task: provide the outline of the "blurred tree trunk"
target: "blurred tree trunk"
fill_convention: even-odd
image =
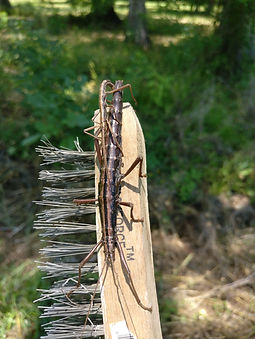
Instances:
[[[206,6],[206,12],[207,14],[211,14],[215,5],[215,3],[218,1],[212,0],[208,0]]]
[[[7,10],[11,8],[11,4],[10,4],[9,0],[0,0],[0,9],[7,9]]]
[[[91,17],[93,17],[93,20],[96,21],[98,20],[103,21],[114,24],[119,23],[120,23],[120,20],[114,10],[114,0],[91,0]]]
[[[107,13],[111,13],[114,12],[113,6],[114,4],[114,0],[91,0],[91,12],[95,15],[101,17],[105,15],[107,15]]]
[[[146,17],[145,0],[129,0],[129,6],[128,25],[126,34],[127,36],[127,40],[128,40],[132,41],[146,49],[147,47],[148,49],[149,41],[147,30],[146,27]]]
[[[222,62],[220,66],[223,72],[232,73],[238,72],[242,67],[246,61],[254,60],[254,24],[255,4],[255,0],[220,0],[219,5],[223,7],[219,15],[219,26],[215,28],[215,33],[219,40],[218,52],[223,58]]]

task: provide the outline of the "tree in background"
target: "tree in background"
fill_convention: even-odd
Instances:
[[[114,10],[114,0],[91,0],[91,12],[90,16],[94,18],[94,22],[96,20],[105,20],[113,23],[117,22],[119,23],[120,21],[117,15]]]
[[[128,22],[126,36],[127,36],[127,40],[132,41],[146,49],[147,47],[148,49],[149,41],[147,30],[146,27],[146,17],[145,0],[129,0],[129,9]]]
[[[205,13],[209,14],[212,12],[213,8],[218,2],[218,0],[186,0],[185,2],[189,3],[190,5],[190,10],[192,11],[199,12],[201,8],[205,11]],[[171,0],[167,0],[169,1],[170,4],[171,2]]]
[[[222,56],[222,60],[219,67],[219,71],[224,74],[226,73],[231,74],[236,73],[241,70],[243,65],[248,61],[254,60],[254,26],[255,4],[255,0],[220,0],[219,4],[222,8],[219,15],[219,24],[215,29],[215,34],[219,39],[219,44],[216,52]]]
[[[207,14],[211,14],[211,11],[212,13],[214,7],[218,1],[216,0],[207,0],[206,7],[206,12]]]
[[[0,11],[1,9],[8,10],[11,8],[11,4],[10,4],[9,0],[0,0]]]
[[[84,16],[69,15],[70,24],[74,23],[82,26],[91,24],[99,27],[110,28],[118,25],[122,22],[117,15],[114,10],[114,0],[91,0],[87,1],[83,0],[67,0],[73,7],[80,6],[81,8],[89,3],[90,9],[90,13],[84,17]]]
[[[107,28],[112,28],[121,24],[121,21],[118,16],[114,10],[114,0],[90,0],[90,12],[85,18],[76,16],[70,15],[71,20],[70,21],[71,23],[80,24],[91,24]],[[129,13],[127,23],[126,37],[128,41],[131,41],[141,46],[146,49],[149,44],[149,40],[147,31],[146,26],[146,17],[145,0],[129,0]],[[68,0],[72,6],[80,5],[82,7],[84,0]],[[0,0],[1,1],[9,1],[7,0]]]

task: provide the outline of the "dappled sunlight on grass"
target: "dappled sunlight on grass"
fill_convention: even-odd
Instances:
[[[37,297],[36,289],[39,285],[41,276],[33,260],[29,259],[25,259],[22,263],[16,264],[13,263],[7,267],[2,265],[2,276],[0,280],[1,293],[0,302],[0,320],[1,324],[0,329],[0,336],[4,338],[17,338],[33,337],[37,330],[36,325],[39,312],[36,305],[33,304],[33,300]]]
[[[160,14],[156,14],[152,16],[154,20],[167,20],[181,24],[187,24],[201,26],[212,26],[214,21],[215,20],[209,17],[205,17],[197,15],[189,16],[191,15],[182,15],[168,14],[164,14],[163,16]]]
[[[151,39],[153,43],[167,47],[171,44],[176,44],[180,42],[180,41],[186,37],[184,34],[180,34],[175,36],[162,35],[162,34],[160,35],[153,35],[153,37]]]
[[[13,6],[21,5],[26,4],[30,4],[34,6],[40,6],[42,5],[42,1],[38,0],[13,0],[12,2]]]
[[[19,6],[24,9],[25,12],[26,8],[29,9],[29,5],[30,6],[40,9],[43,9],[55,13],[53,12],[60,14],[66,14],[71,11],[70,10],[70,5],[67,1],[57,0],[52,1],[48,0],[44,1],[39,0],[13,0],[12,3],[13,6]]]
[[[38,250],[41,245],[38,238],[37,234],[32,234],[24,236],[11,236],[3,238],[3,234],[1,232],[2,241],[0,245],[0,256],[2,260],[1,268],[0,287],[1,291],[0,296],[0,337],[10,339],[39,338],[38,318],[40,313],[38,307],[33,302],[38,296],[37,288],[47,286],[47,282],[42,282],[41,278],[42,276],[38,269],[35,260],[39,257]]]
[[[128,14],[129,9],[129,5],[127,1],[115,1],[115,3],[114,8],[116,12],[120,18],[121,20],[125,19]]]
[[[125,36],[123,32],[117,32],[119,33],[107,31],[88,31],[84,30],[84,31],[71,30],[68,32],[63,37],[64,41],[69,41],[76,44],[81,43],[94,43],[98,40],[109,40],[109,41],[113,40],[121,42],[124,42],[125,38]]]
[[[201,26],[212,26],[214,21],[214,19],[213,18],[197,16],[185,16],[187,15],[179,17],[177,15],[176,20],[181,24],[189,24]],[[173,17],[172,17],[173,19],[175,18]]]

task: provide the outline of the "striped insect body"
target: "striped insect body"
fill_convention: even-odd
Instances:
[[[100,178],[98,188],[98,198],[95,199],[99,206],[102,229],[102,236],[98,243],[84,259],[80,264],[79,269],[79,277],[77,287],[79,287],[81,278],[81,269],[95,253],[95,251],[104,247],[105,261],[108,266],[113,267],[115,258],[115,251],[118,251],[124,271],[128,278],[128,284],[138,304],[145,310],[151,312],[151,308],[144,305],[141,301],[136,290],[124,253],[117,235],[117,213],[122,210],[121,206],[126,206],[130,208],[130,217],[133,222],[143,222],[143,218],[135,218],[133,212],[134,205],[130,202],[125,202],[121,201],[121,184],[124,178],[133,171],[135,167],[139,165],[139,177],[143,177],[147,175],[142,174],[142,164],[143,160],[140,156],[134,161],[125,173],[121,174],[123,152],[121,144],[122,108],[123,108],[122,97],[122,90],[129,87],[133,98],[132,90],[130,84],[123,85],[122,81],[116,81],[115,85],[108,80],[104,80],[101,84],[99,94],[99,110],[96,114],[93,119],[99,114],[99,126],[95,126],[95,134],[94,136],[95,148],[100,170]],[[91,201],[82,199],[75,201],[79,204],[86,204]],[[108,104],[107,95],[113,94],[113,100]],[[86,134],[92,128],[84,130]],[[72,290],[68,296],[72,293]]]

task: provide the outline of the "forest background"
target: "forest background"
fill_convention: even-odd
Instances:
[[[37,180],[40,161],[33,150],[44,135],[56,146],[73,147],[73,140],[78,136],[83,147],[92,147],[92,141],[83,135],[82,130],[91,125],[90,119],[98,103],[98,87],[103,79],[121,79],[131,84],[138,103],[136,110],[144,131],[147,149],[149,197],[156,278],[164,338],[255,338],[254,264],[255,216],[255,141],[255,38],[254,34],[255,4],[253,0],[176,0],[154,1],[134,0],[127,1],[101,0],[35,0],[27,2],[22,0],[0,0],[0,163],[0,234],[1,275],[0,280],[0,338],[38,338],[40,331],[39,311],[32,301],[38,297],[36,289],[46,285],[33,260],[38,259],[39,240],[32,228],[36,207],[31,201],[40,199],[41,187]],[[131,100],[129,94],[125,92],[125,100]]]

